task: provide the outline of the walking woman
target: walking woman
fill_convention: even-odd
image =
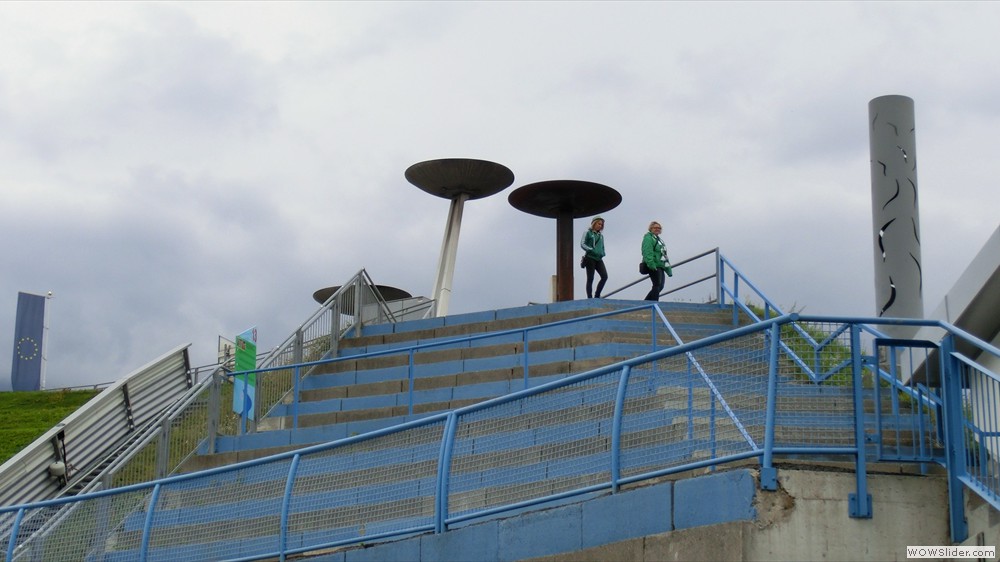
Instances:
[[[605,255],[603,232],[605,222],[602,217],[598,216],[592,219],[591,226],[584,234],[579,245],[585,252],[581,265],[586,268],[586,290],[587,298],[601,298],[601,293],[608,278],[608,274],[603,259]],[[601,278],[597,285],[596,292],[592,292],[595,269]]]
[[[652,288],[646,296],[644,300],[658,301],[661,292],[665,284],[665,276],[672,276],[672,269],[668,259],[667,250],[659,235],[663,231],[660,223],[654,221],[649,224],[648,232],[644,235],[641,247],[643,263],[648,270],[649,278],[652,284]]]

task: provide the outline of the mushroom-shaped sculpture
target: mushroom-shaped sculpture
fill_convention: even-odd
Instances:
[[[412,295],[406,291],[395,287],[383,285],[377,285],[375,286],[386,302],[410,298]],[[320,304],[325,304],[328,299],[341,287],[339,286],[332,286],[317,290],[313,294],[313,298]],[[350,287],[348,291],[352,290]]]
[[[449,304],[462,216],[465,201],[482,198],[498,193],[514,183],[514,175],[507,167],[493,162],[475,159],[450,158],[425,161],[411,165],[405,172],[406,179],[415,186],[431,194],[452,200],[441,249],[437,274],[431,296],[435,301],[436,316],[446,316]]]
[[[507,199],[512,206],[526,213],[548,218],[555,218],[557,222],[556,253],[556,301],[573,300],[573,252],[574,248],[573,219],[601,213],[617,207],[621,203],[622,197],[615,189],[598,183],[576,180],[551,180],[526,185],[514,190]]]

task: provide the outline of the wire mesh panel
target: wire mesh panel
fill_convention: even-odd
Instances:
[[[694,462],[758,450],[763,444],[764,401],[767,387],[767,364],[763,337],[759,334],[752,334],[700,349],[689,354],[679,355],[637,366],[630,375],[622,422],[621,476],[626,477],[675,468]]]
[[[112,488],[151,481],[157,477],[156,470],[158,456],[160,452],[159,444],[157,439],[153,439],[131,454],[129,459],[105,476],[103,484],[106,488]]]
[[[167,449],[168,457],[165,467],[167,475],[173,472],[195,453],[208,434],[209,403],[210,399],[209,392],[205,391],[201,393],[184,408],[174,414],[170,420],[167,437],[168,441]]]
[[[875,356],[881,359],[878,365],[871,366],[864,378],[865,396],[865,431],[870,450],[881,460],[915,461],[926,462],[943,456],[943,428],[939,413],[941,405],[940,390],[926,387],[928,369],[934,364],[933,371],[937,371],[936,345],[880,345],[883,340],[876,339]],[[922,365],[922,374],[916,377],[912,371],[914,365]]]
[[[452,454],[448,495],[448,515],[457,517],[469,513],[534,500],[592,485],[610,482],[611,436],[615,398],[621,373],[612,373],[545,392],[463,414],[458,420]]]
[[[769,383],[775,383],[774,447],[827,455],[826,447],[849,453],[857,444],[856,419],[863,419],[867,447],[880,453],[875,459],[926,460],[941,447],[942,407],[957,407],[921,386],[928,380],[911,377],[904,385],[898,364],[930,363],[931,355],[899,361],[903,350],[922,346],[896,343],[883,365],[852,345],[854,326],[835,322],[802,322],[775,329],[743,328],[709,345],[670,350],[636,365],[609,372],[595,370],[566,381],[432,417],[422,422],[224,469],[170,478],[152,486],[81,496],[61,511],[32,505],[17,534],[17,560],[136,560],[147,546],[150,560],[205,560],[246,557],[269,557],[429,530],[513,506],[520,508],[563,494],[581,493],[612,485],[612,478],[637,480],[761,454],[766,458]],[[963,410],[947,420],[962,419],[961,435],[971,488],[995,498],[1000,490],[1000,465],[995,461],[1000,444],[1000,379],[982,364],[955,351],[940,376],[952,383],[959,374],[958,394],[947,393]],[[210,399],[197,396],[188,410],[170,423],[170,451],[195,447]],[[160,462],[152,446],[135,458],[137,479]],[[17,509],[0,507],[0,538],[10,535]],[[450,453],[448,466],[438,465],[442,452]],[[774,347],[780,351],[777,363],[770,363]],[[881,355],[876,337],[874,358]]]
[[[277,551],[280,531],[281,507],[291,460],[283,459],[268,463],[235,470],[202,478],[168,483],[162,487],[155,505],[149,541],[149,560],[177,561],[231,558],[243,554]],[[125,519],[120,532],[132,544],[141,538],[143,513],[137,513]]]
[[[289,548],[321,545],[399,531],[421,526],[433,526],[438,460],[444,425],[441,421],[301,457],[292,492],[288,525]]]
[[[149,490],[100,497],[66,506],[59,515],[59,524],[45,529],[15,551],[13,560],[29,561],[74,562],[91,558],[94,554],[119,550],[130,550],[126,541],[114,526],[128,514],[144,507]]]
[[[840,323],[798,322],[782,325],[780,332],[779,356],[777,366],[779,384],[777,388],[775,447],[853,447],[856,441],[851,339],[849,327]]]
[[[973,481],[981,487],[981,491],[996,499],[1000,494],[1000,465],[998,458],[1000,451],[1000,380],[996,374],[990,371],[977,362],[957,354],[962,380],[962,417],[964,421],[962,434],[966,450],[965,461],[965,471]]]

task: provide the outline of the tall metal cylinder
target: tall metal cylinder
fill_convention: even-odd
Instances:
[[[918,204],[917,159],[915,137],[914,101],[907,96],[888,95],[872,99],[869,105],[873,245],[875,294],[875,311],[879,317],[908,318],[923,318],[922,269]]]

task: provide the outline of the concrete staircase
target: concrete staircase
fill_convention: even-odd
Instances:
[[[218,438],[219,453],[195,457],[185,468],[196,470],[264,456],[429,417],[435,413],[501,396],[523,388],[524,343],[505,331],[583,317],[636,304],[594,300],[368,327],[359,337],[344,341],[339,356],[351,359],[326,366],[305,379],[299,429],[288,429],[288,409],[278,408],[264,424],[276,429],[246,436]],[[456,436],[449,484],[448,513],[455,517],[609,482],[612,429],[609,420],[618,376],[587,380],[566,388],[492,406],[488,416],[464,420]],[[622,475],[627,477],[747,450],[747,437],[763,443],[766,373],[760,353],[742,354],[727,343],[695,356],[711,373],[714,389],[692,374],[683,355],[632,372],[621,425]],[[292,545],[348,540],[421,527],[436,513],[435,487],[444,424],[440,419],[368,440],[359,440],[316,454],[303,455],[297,468],[287,541]],[[152,537],[161,559],[232,558],[273,548],[282,507],[279,500],[287,483],[282,462],[275,471],[247,469],[205,477],[162,492]],[[631,313],[554,326],[528,338],[529,381],[532,386],[650,352],[652,324],[648,313]],[[834,444],[853,440],[853,406],[849,388],[821,388],[785,377],[778,403],[777,440],[782,443],[815,443],[818,430]],[[731,328],[731,313],[713,305],[664,304],[664,313],[686,343]],[[128,517],[115,533],[116,550],[102,560],[130,560],[141,537],[146,515],[140,512]],[[445,344],[414,355],[414,413],[407,412],[409,352],[366,358],[365,353],[402,349],[425,343]],[[676,344],[662,327],[657,334],[659,348]],[[226,537],[217,537],[216,526],[233,520],[240,517],[239,527],[226,526]],[[498,339],[455,340],[465,334],[493,334]],[[901,442],[915,437],[900,433]],[[735,424],[726,408],[743,424]]]
[[[260,422],[258,434],[218,437],[214,454],[191,457],[180,470],[192,472],[358,435],[491,399],[524,389],[524,346],[522,333],[510,331],[528,329],[528,382],[531,387],[651,352],[652,322],[650,311],[633,312],[545,328],[550,324],[638,306],[644,302],[589,299],[364,327],[362,335],[343,340],[337,356],[346,360],[320,366],[302,380],[298,428],[293,430],[291,399],[278,406]],[[711,304],[661,303],[664,312],[684,343],[723,332],[731,327],[731,313]],[[411,414],[408,375],[410,346],[440,344],[414,353],[413,405]],[[678,344],[657,318],[657,347],[661,349]],[[366,354],[393,350],[400,352],[365,358]]]

